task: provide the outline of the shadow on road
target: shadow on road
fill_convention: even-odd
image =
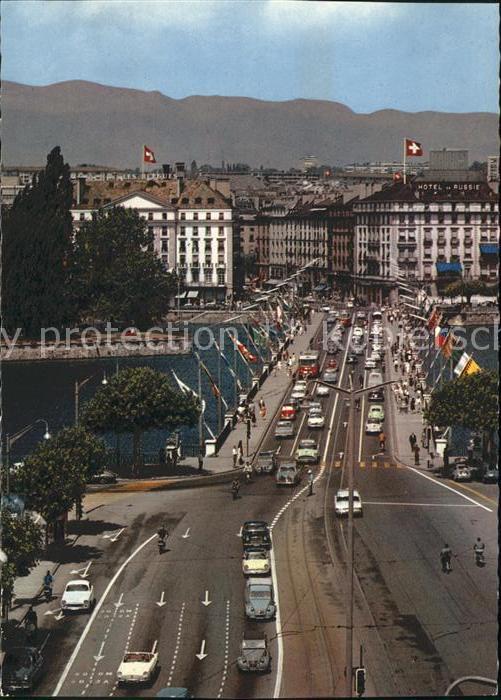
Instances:
[[[121,524],[107,522],[103,520],[93,520],[83,519],[81,520],[72,520],[68,523],[67,530],[69,535],[98,535],[108,531],[116,531],[125,526]]]
[[[71,563],[77,564],[83,562],[87,562],[92,559],[99,559],[102,555],[102,551],[93,546],[79,545],[74,545],[72,546],[51,544],[47,549],[46,557],[49,560],[60,564]]]

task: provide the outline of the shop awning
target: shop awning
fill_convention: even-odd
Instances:
[[[498,255],[499,253],[499,245],[496,243],[489,243],[487,244],[480,244],[480,250],[481,254],[486,255]]]
[[[275,286],[281,283],[284,280],[274,279],[267,279],[269,280],[264,280],[263,284],[273,286]]]
[[[180,294],[175,296],[176,299],[185,299],[187,295],[187,292],[183,292]]]
[[[462,266],[460,262],[437,262],[436,265],[437,273],[462,273]]]
[[[194,299],[198,297],[199,296],[199,292],[197,291],[188,291],[187,294],[187,298],[192,299]]]

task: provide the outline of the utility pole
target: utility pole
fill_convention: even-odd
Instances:
[[[346,697],[352,697],[353,655],[353,576],[354,554],[353,529],[353,497],[354,475],[355,445],[354,414],[354,397],[352,373],[349,373],[349,385],[350,389],[349,398],[349,416],[348,420],[349,434],[349,440],[348,473],[349,508],[348,509],[348,560],[347,564],[348,594],[347,618],[346,627],[347,632],[346,637]]]

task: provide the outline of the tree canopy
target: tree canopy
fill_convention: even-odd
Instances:
[[[171,430],[180,426],[196,424],[200,409],[199,402],[192,396],[185,395],[174,389],[166,376],[160,372],[148,367],[125,368],[109,380],[107,385],[100,387],[94,397],[83,406],[82,422],[88,429],[97,432],[133,433],[135,471],[139,466],[140,443],[142,434],[145,430],[155,428],[167,428]]]
[[[18,516],[12,514],[7,508],[3,508],[1,515],[2,547],[8,559],[7,563],[1,566],[0,584],[3,595],[6,599],[10,599],[13,591],[14,583],[16,577],[27,573],[33,566],[42,549],[43,537],[41,529],[29,514]]]
[[[472,430],[481,430],[491,432],[498,429],[498,386],[499,378],[497,372],[490,370],[483,370],[473,374],[462,377],[438,386],[432,393],[429,406],[424,413],[425,420],[432,425],[443,426],[460,426]]]
[[[162,263],[153,250],[153,235],[137,211],[117,207],[110,210],[99,212],[93,221],[85,223],[76,234],[74,251],[72,257],[72,286],[76,304],[80,309],[83,317],[104,320],[111,320],[146,328],[160,319],[168,310],[169,300],[176,291],[177,280],[163,269]]]
[[[2,297],[3,325],[11,332],[21,327],[27,337],[39,335],[41,327],[61,327],[72,319],[73,313],[70,300],[67,270],[72,241],[72,217],[70,212],[73,194],[69,166],[65,164],[58,146],[49,153],[45,169],[34,176],[32,184],[26,187],[15,199],[12,207],[4,212],[2,224],[3,231],[2,244],[3,269],[2,280]]]
[[[444,291],[444,295],[450,297],[456,297],[458,296],[466,298],[467,304],[471,304],[471,299],[473,295],[489,295],[494,294],[493,287],[480,280],[467,280],[461,279],[449,284]]]

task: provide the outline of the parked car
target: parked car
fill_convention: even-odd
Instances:
[[[368,393],[368,401],[371,402],[383,402],[384,400],[384,393],[382,389],[379,389]]]
[[[365,432],[367,435],[371,435],[378,434],[381,432],[382,426],[380,422],[372,420],[367,420],[365,428]]]
[[[90,612],[93,608],[96,602],[93,586],[88,580],[83,579],[79,580],[72,580],[67,583],[61,599],[61,607],[63,614],[74,612]]]
[[[283,462],[278,467],[276,475],[276,486],[287,485],[298,485],[301,479],[301,467],[295,462]]]
[[[499,472],[498,467],[488,467],[484,472],[481,480],[485,483],[499,483]]]
[[[247,632],[241,643],[240,654],[237,660],[237,667],[240,672],[261,672],[265,673],[269,671],[271,666],[271,658],[266,635],[256,635],[251,638]]]
[[[325,417],[320,409],[310,409],[308,414],[307,425],[310,428],[323,428],[325,425]]]
[[[383,407],[380,405],[372,405],[369,409],[368,416],[368,420],[372,420],[378,422],[383,422],[385,415]]]
[[[35,647],[24,646],[14,647],[6,651],[2,664],[2,692],[11,694],[21,692],[25,695],[30,694],[43,672],[43,657],[39,650]]]
[[[254,471],[258,474],[267,473],[271,473],[275,470],[277,463],[277,458],[275,450],[264,450],[259,452],[256,459],[254,463]]]
[[[269,526],[267,521],[253,520],[251,521],[245,521],[242,527],[242,543],[244,548],[251,547],[251,548],[260,547],[271,548],[271,539]]]
[[[366,313],[363,311],[358,311],[356,314],[356,318],[359,319],[365,319],[366,317]]]
[[[118,478],[117,474],[112,471],[107,469],[104,469],[90,476],[87,483],[98,483],[102,484],[111,483],[116,483]]]
[[[302,439],[299,443],[295,456],[296,461],[306,464],[317,464],[319,461],[319,450],[318,445],[315,440],[309,439]]]
[[[148,683],[152,681],[158,668],[158,652],[126,652],[117,672],[117,680],[119,684],[133,683],[135,684],[144,683]]]
[[[293,422],[289,420],[279,420],[276,425],[275,430],[275,438],[280,439],[284,439],[291,438],[295,436],[295,427]]]
[[[381,356],[379,352],[373,350],[371,353],[370,359],[374,360],[377,363],[381,361]]]
[[[259,619],[270,620],[274,619],[276,612],[276,606],[274,598],[274,592],[271,578],[258,578],[250,577],[246,583],[244,596],[245,604],[245,614],[248,619]]]
[[[353,330],[353,338],[363,338],[364,336],[364,329],[359,326],[355,326]]]
[[[270,572],[270,560],[268,552],[265,547],[253,547],[255,546],[245,549],[243,555],[242,568],[244,576],[268,575]]]
[[[335,495],[335,513],[338,517],[347,516],[349,509],[349,491],[346,489],[339,489]],[[363,513],[362,504],[359,492],[355,490],[353,492],[353,514],[360,517]]]
[[[453,480],[457,482],[471,481],[472,477],[471,469],[469,467],[462,465],[457,465],[454,470],[452,476]]]
[[[295,420],[296,416],[296,409],[291,403],[283,404],[280,415],[280,421],[291,421]]]

